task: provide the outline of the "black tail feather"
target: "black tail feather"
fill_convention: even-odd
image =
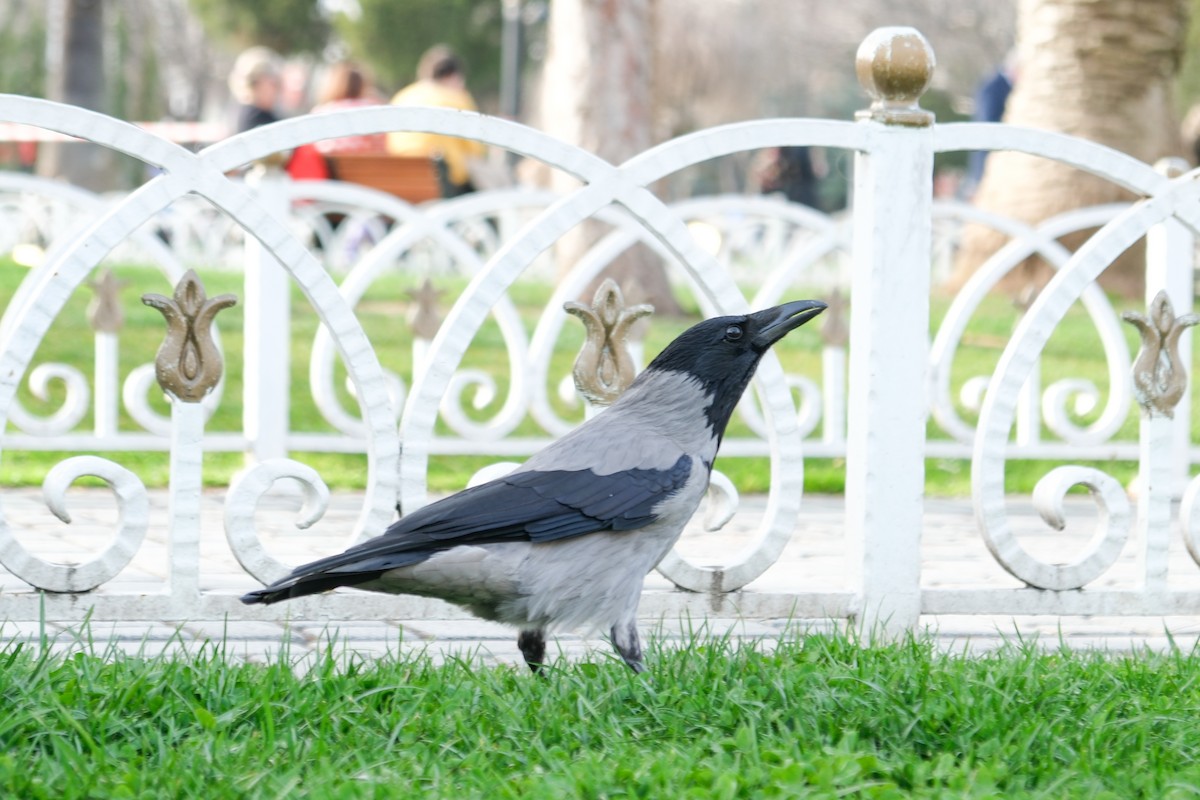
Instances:
[[[379,578],[383,570],[366,572],[334,575],[326,573],[317,573],[298,578],[290,576],[271,585],[245,594],[239,599],[246,604],[270,604],[330,590],[342,586],[354,586]]]

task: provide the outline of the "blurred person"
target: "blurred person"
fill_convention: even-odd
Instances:
[[[474,191],[476,186],[472,183],[470,161],[484,158],[486,147],[477,141],[420,132],[394,132],[387,135],[388,152],[403,156],[427,156],[437,160],[443,197],[452,197]],[[392,98],[392,104],[403,106],[435,106],[475,112],[478,108],[466,87],[465,69],[461,60],[452,50],[444,45],[437,45],[426,52],[418,62],[417,81],[403,89]]]
[[[979,122],[1000,122],[1002,118],[1018,72],[1015,49],[1009,53],[1002,64],[978,86],[975,95],[975,104],[972,120]],[[968,189],[972,192],[977,188],[983,174],[984,166],[988,151],[971,151],[968,155]]]
[[[814,164],[810,148],[806,146],[783,146],[768,149],[763,153],[756,168],[756,175],[759,191],[763,194],[782,193],[789,201],[820,209],[819,190],[820,175]]]
[[[268,47],[256,46],[243,51],[236,60],[229,78],[229,88],[239,104],[235,132],[242,133],[281,120],[277,110],[283,84],[281,58]],[[294,180],[323,180],[329,177],[328,167],[323,157],[312,145],[304,144],[285,154],[284,167]]]
[[[281,85],[279,56],[269,48],[258,46],[243,51],[236,60],[228,81],[232,95],[239,104],[236,122],[236,131],[240,133],[256,127],[274,122],[279,119],[276,108],[280,95]]]
[[[317,105],[312,108],[313,114],[382,104],[382,99],[374,90],[364,72],[350,61],[341,61],[331,66],[324,78]],[[347,153],[384,153],[387,148],[387,134],[380,133],[323,140],[315,143],[316,150],[325,155]]]

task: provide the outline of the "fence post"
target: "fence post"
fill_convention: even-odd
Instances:
[[[858,114],[859,124],[872,127],[869,149],[856,155],[854,174],[854,230],[849,353],[846,490],[849,585],[860,594],[856,621],[865,634],[893,637],[915,628],[920,616],[920,544],[923,508],[931,257],[932,139],[933,116],[916,105],[932,77],[935,57],[926,39],[914,28],[877,28],[859,46],[856,65],[859,81],[874,100],[870,108]]]
[[[1195,236],[1182,223],[1172,217],[1149,229],[1146,241],[1146,302],[1149,307],[1160,291],[1165,292],[1175,312],[1182,316],[1190,315],[1193,305]],[[1187,381],[1184,393],[1174,408],[1173,431],[1170,441],[1169,485],[1164,488],[1175,498],[1181,497],[1190,479],[1191,413],[1191,382]],[[1163,158],[1155,164],[1156,170],[1170,178],[1178,177],[1188,171],[1188,162],[1178,158]],[[1191,365],[1192,346],[1190,330],[1185,330],[1178,339],[1178,353],[1182,364]]]
[[[1134,392],[1142,409],[1139,439],[1140,484],[1138,494],[1138,525],[1142,548],[1140,555],[1144,590],[1149,594],[1164,594],[1167,589],[1171,527],[1172,483],[1176,451],[1172,444],[1178,430],[1175,420],[1180,399],[1186,396],[1188,362],[1182,361],[1179,346],[1183,333],[1200,321],[1200,317],[1189,313],[1177,316],[1167,289],[1159,291],[1150,303],[1146,314],[1129,311],[1123,312],[1122,319],[1135,325],[1141,337],[1141,347],[1132,367]]]
[[[248,460],[259,463],[269,459],[286,457],[290,406],[290,279],[281,264],[250,234],[246,238],[244,272],[244,396],[243,425],[249,448]],[[282,222],[288,218],[288,199],[285,189],[287,177],[280,165],[260,161],[246,176],[246,183],[253,188],[264,211]]]
[[[167,321],[167,332],[156,356],[155,364],[157,381],[170,399],[172,412],[168,517],[170,521],[168,544],[171,595],[175,604],[175,613],[191,613],[199,598],[202,468],[205,414],[200,402],[218,383],[223,371],[223,361],[210,333],[213,320],[218,311],[236,304],[236,297],[228,294],[209,299],[195,271],[189,270],[179,282],[172,298],[156,294],[143,295],[143,303],[159,310]]]

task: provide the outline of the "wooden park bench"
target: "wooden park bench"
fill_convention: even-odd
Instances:
[[[432,159],[425,157],[411,157],[372,153],[346,153],[327,156],[332,179],[363,185],[392,194],[413,204],[440,198],[442,193],[435,165]]]

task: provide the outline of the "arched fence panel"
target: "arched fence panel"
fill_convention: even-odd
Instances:
[[[47,511],[67,525],[69,487],[90,475],[109,488],[116,517],[109,543],[61,563],[28,547],[28,531],[0,506],[0,567],[29,587],[0,595],[0,612],[12,619],[58,618],[185,619],[226,613],[259,620],[294,614],[348,618],[459,613],[432,601],[331,594],[290,609],[240,607],[231,588],[207,586],[198,554],[218,546],[244,570],[247,587],[278,575],[296,560],[263,518],[284,516],[321,553],[374,534],[428,499],[431,464],[467,457],[477,480],[529,455],[595,412],[571,392],[568,363],[581,334],[562,306],[585,297],[605,270],[637,251],[701,315],[737,313],[805,295],[830,301],[824,324],[782,358],[769,354],[723,445],[722,459],[756,459],[770,481],[761,509],[734,550],[700,558],[681,546],[658,566],[675,589],[651,593],[647,614],[736,609],[746,615],[842,616],[885,631],[908,630],[926,613],[1200,613],[1193,564],[1172,562],[1173,542],[1197,552],[1189,335],[1194,235],[1200,223],[1196,181],[1074,137],[1001,125],[938,124],[915,104],[932,74],[932,53],[916,31],[884,28],[864,41],[857,68],[874,103],[854,120],[758,119],[674,138],[618,165],[512,121],[442,109],[377,107],[292,119],[241,134],[194,153],[129,124],[87,111],[24,97],[0,96],[0,119],[83,138],[142,160],[156,174],[129,194],[102,198],[26,176],[0,175],[0,244],[7,253],[34,239],[44,254],[7,298],[0,327],[0,455],[44,451],[64,456],[46,469]],[[335,182],[291,182],[269,165],[273,155],[320,139],[409,129],[474,139],[571,175],[580,187],[564,194],[510,188],[416,206],[366,187]],[[93,363],[69,364],[41,355],[82,286],[105,283],[101,267],[126,260],[151,263],[168,291],[148,304],[216,328],[199,371],[214,376],[207,393],[153,378],[171,372],[160,363],[130,365],[130,336],[96,327]],[[1078,210],[1028,224],[959,202],[933,199],[933,155],[956,150],[1014,150],[1073,166],[1135,193],[1140,201]],[[841,150],[854,159],[852,207],[832,215],[769,197],[726,195],[664,202],[653,187],[712,160],[793,144]],[[971,473],[975,537],[1012,588],[933,588],[922,579],[926,459],[959,459]],[[805,463],[814,457],[845,464],[844,574],[829,591],[764,579],[789,545],[801,542]],[[1095,499],[1089,541],[1057,560],[1033,553],[1015,524],[1006,480],[1015,461],[1050,462],[1029,501],[1049,528],[1075,525],[1067,492],[1081,486]],[[121,580],[153,542],[154,495],[128,453],[158,451],[168,459],[167,573],[152,590],[123,591]],[[933,290],[968,225],[989,227],[1007,239],[948,299]],[[319,467],[327,453],[357,464],[365,491],[353,525],[334,529],[323,521],[333,499]],[[1131,307],[1101,291],[1095,279],[1140,238],[1147,241],[1147,302]],[[245,460],[221,501],[225,542],[200,529],[206,453]],[[1051,264],[1054,277],[994,329],[999,288],[1032,256]],[[707,510],[684,538],[738,519],[739,493],[718,467]],[[640,366],[681,323],[657,315],[631,352]],[[1053,344],[1068,328],[1096,357],[1078,375]],[[1136,494],[1096,462],[1114,458],[1138,465]],[[300,510],[279,511],[275,489],[299,487]],[[590,226],[595,240],[564,261],[571,239]],[[238,306],[222,295],[209,297],[201,279],[237,290]],[[1094,229],[1073,253],[1061,238]],[[1172,501],[1183,496],[1181,517],[1171,521]]]

